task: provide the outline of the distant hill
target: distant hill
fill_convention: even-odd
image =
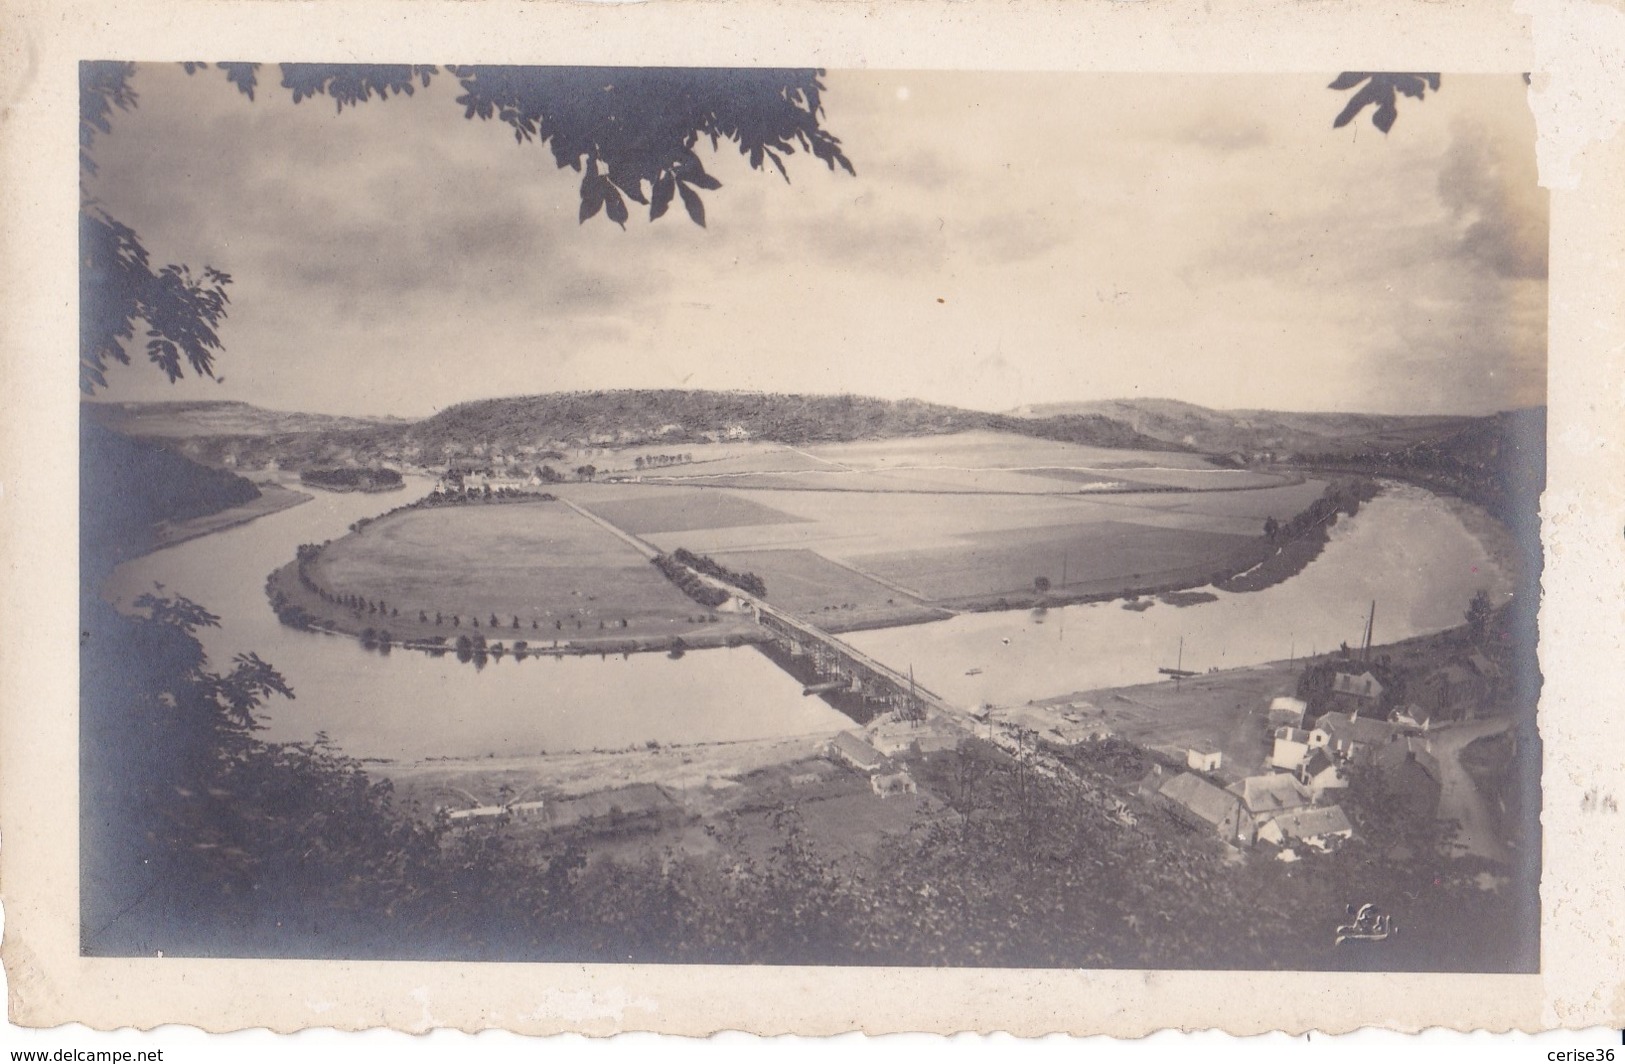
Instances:
[[[795,443],[938,434],[982,427],[989,415],[915,400],[892,401],[852,395],[812,395],[669,389],[571,392],[475,401],[456,405],[412,426],[409,436],[425,447],[485,438],[491,441],[630,442],[660,440],[697,441],[711,434],[739,430],[756,439]]]
[[[201,436],[259,436],[364,430],[406,424],[402,419],[379,419],[269,410],[238,401],[216,401],[200,400],[138,403],[84,402],[81,409],[87,418],[127,436],[178,438]]]
[[[1059,416],[1098,416],[1115,420],[1148,437],[1211,454],[1272,452],[1283,457],[1295,454],[1361,453],[1376,450],[1395,450],[1447,437],[1482,419],[1464,416],[1414,416],[1332,413],[1300,413],[1257,410],[1215,410],[1175,400],[1138,399],[1028,405],[1012,412],[1015,417],[1049,419]]]
[[[86,416],[115,427],[137,425],[142,435],[167,438],[175,449],[202,463],[258,469],[273,461],[285,469],[375,464],[392,461],[440,462],[446,455],[481,447],[509,452],[563,446],[622,446],[694,443],[723,436],[795,444],[920,436],[986,429],[1107,447],[1165,450],[1170,446],[1106,416],[1073,414],[1048,418],[1016,418],[913,400],[893,401],[853,395],[818,395],[676,390],[625,390],[561,393],[474,401],[458,404],[423,420],[383,422],[264,411],[241,403],[142,404],[98,405]]]
[[[1489,510],[1539,553],[1539,503],[1546,476],[1546,409],[1534,408],[1469,419],[1449,431],[1399,447],[1383,446],[1357,451],[1342,449],[1299,455],[1302,462],[1328,468],[1396,475],[1428,487],[1456,494]]]

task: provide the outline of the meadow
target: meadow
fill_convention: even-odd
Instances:
[[[561,493],[666,552],[683,547],[766,579],[769,600],[836,631],[934,616],[940,607],[981,606],[1033,598],[1035,577],[1047,578],[1054,598],[1204,582],[1217,571],[1255,562],[1265,518],[1284,521],[1308,506],[1324,490],[1323,482],[1259,471],[1219,468],[1189,453],[1115,450],[982,432],[946,436],[794,447],[747,443],[724,455],[647,474],[638,482],[562,485]]]
[[[310,569],[312,578],[329,591],[383,601],[392,614],[386,619],[364,614],[366,625],[389,629],[396,640],[481,633],[488,639],[524,639],[538,650],[556,641],[692,639],[697,630],[714,633],[744,627],[737,617],[709,621],[706,610],[683,594],[628,543],[560,503],[542,501],[522,504],[457,506],[401,511],[326,546]]]
[[[554,486],[557,493],[658,551],[690,550],[765,579],[770,602],[836,632],[943,617],[945,608],[975,608],[1203,584],[1215,573],[1255,563],[1266,517],[1284,521],[1308,506],[1324,488],[1320,482],[1262,472],[1219,468],[1192,454],[1114,450],[973,431],[951,436],[796,447],[747,441],[703,451],[692,462]],[[394,638],[456,637],[444,618],[497,620],[504,634],[544,646],[553,641],[654,640],[699,633],[711,642],[748,629],[746,620],[725,614],[715,621],[660,574],[634,546],[560,502],[499,506],[472,505],[397,512],[327,547],[311,574],[328,590],[387,602]],[[639,453],[632,449],[603,456],[605,469],[623,470]],[[419,611],[444,621],[425,630]],[[1154,490],[1124,490],[1130,479]]]

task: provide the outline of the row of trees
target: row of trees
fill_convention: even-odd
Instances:
[[[689,597],[700,604],[713,609],[728,601],[730,597],[727,592],[701,580],[692,569],[678,561],[672,554],[660,554],[650,561],[674,584]]]
[[[754,573],[734,571],[722,565],[707,555],[697,555],[685,548],[679,548],[673,552],[673,557],[680,563],[692,569],[723,581],[759,598],[766,598],[767,592],[764,581]]]
[[[659,468],[672,465],[689,463],[693,461],[693,453],[685,453],[681,454],[665,454],[641,455],[634,458],[634,468],[639,471],[649,468]]]
[[[1324,528],[1337,514],[1356,515],[1362,503],[1376,497],[1380,489],[1375,482],[1367,478],[1351,478],[1335,481],[1327,485],[1322,494],[1304,510],[1295,515],[1283,524],[1271,516],[1266,519],[1263,530],[1266,540],[1272,543],[1284,543],[1301,537],[1317,529]]]

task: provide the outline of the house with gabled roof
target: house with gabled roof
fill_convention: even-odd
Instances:
[[[1225,789],[1239,800],[1242,812],[1237,833],[1239,837],[1249,842],[1253,841],[1264,824],[1282,813],[1309,805],[1311,801],[1311,794],[1294,776],[1284,773],[1273,773],[1244,778]]]
[[[1428,740],[1419,736],[1408,736],[1376,750],[1371,760],[1382,776],[1385,786],[1413,811],[1427,815],[1436,813],[1443,790],[1442,770]]]
[[[1268,763],[1272,767],[1287,771],[1293,771],[1309,757],[1312,749],[1310,743],[1311,733],[1298,727],[1283,726],[1276,729],[1273,736],[1273,747]]]
[[[1326,749],[1335,756],[1344,760],[1358,760],[1371,749],[1392,741],[1400,735],[1394,725],[1373,717],[1362,717],[1355,713],[1341,713],[1333,711],[1325,714],[1317,720],[1311,735],[1311,747]]]
[[[1193,771],[1210,773],[1218,770],[1222,764],[1222,751],[1216,744],[1206,741],[1200,741],[1188,747],[1186,759],[1187,767]]]
[[[1353,836],[1353,827],[1339,806],[1332,805],[1299,809],[1280,814],[1259,830],[1259,839],[1281,847],[1299,843],[1321,850],[1326,850]]]
[[[1472,669],[1460,664],[1450,664],[1434,670],[1412,685],[1414,700],[1434,713],[1437,718],[1458,719],[1468,714],[1489,696],[1491,682]]]
[[[1338,672],[1333,677],[1332,690],[1334,694],[1343,695],[1356,699],[1374,702],[1380,700],[1384,691],[1384,685],[1367,669],[1366,671],[1356,674]]]
[[[1296,778],[1309,790],[1311,798],[1316,802],[1320,801],[1328,790],[1347,788],[1349,783],[1344,767],[1322,748],[1314,751],[1295,771]]]
[[[1232,841],[1238,837],[1241,814],[1240,804],[1236,797],[1194,774],[1187,772],[1173,777],[1162,784],[1158,793],[1175,815],[1192,826],[1209,829],[1226,841]]]
[[[840,732],[826,744],[826,753],[833,760],[843,763],[860,772],[871,773],[883,768],[887,763],[886,757],[877,749],[852,732]]]

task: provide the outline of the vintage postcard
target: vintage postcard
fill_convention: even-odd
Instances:
[[[1426,4],[1319,11],[1260,3],[1223,18],[1186,4],[1103,11],[975,4],[853,6],[85,6],[61,20],[15,8],[4,140],[9,395],[4,694],[6,966],[17,1023],[619,1032],[1055,1031],[1535,1029],[1625,1021],[1617,926],[1622,746],[1606,712],[1619,672],[1619,93],[1572,51],[1618,30],[1618,11],[1561,4],[1488,14]]]

